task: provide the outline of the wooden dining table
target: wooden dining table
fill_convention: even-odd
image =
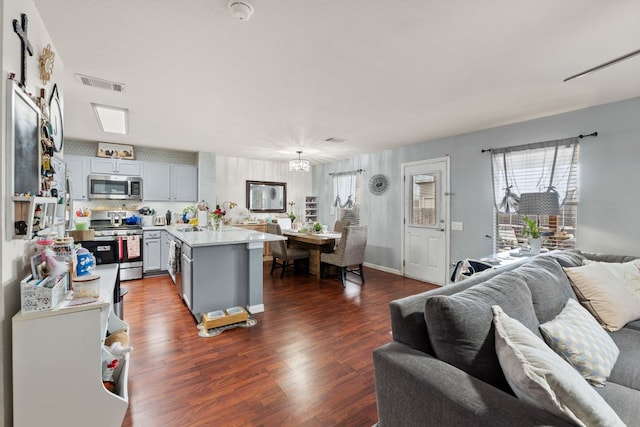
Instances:
[[[320,266],[320,254],[325,253],[332,252],[336,244],[341,239],[341,233],[328,232],[326,233],[316,233],[300,232],[293,230],[283,230],[282,234],[287,238],[290,246],[308,249],[310,254],[309,261],[309,273],[319,278],[321,273]]]

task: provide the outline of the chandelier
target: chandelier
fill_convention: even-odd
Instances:
[[[293,159],[289,161],[289,170],[292,171],[301,171],[306,172],[310,171],[310,164],[309,160],[303,159],[301,159],[301,157],[302,151],[297,151],[298,157],[297,159]]]

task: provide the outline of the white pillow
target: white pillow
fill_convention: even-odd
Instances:
[[[636,259],[628,262],[622,263],[600,262],[594,261],[590,261],[584,265],[595,263],[600,265],[605,268],[621,282],[629,288],[636,298],[640,301],[640,259]]]
[[[575,300],[569,299],[561,312],[552,320],[540,325],[540,330],[547,344],[575,368],[587,381],[596,386],[604,386],[607,379],[619,355],[619,349],[611,338],[598,323],[590,313]]]
[[[499,306],[492,306],[494,316],[496,352],[507,381],[518,398],[536,407],[547,411],[569,422],[583,426],[624,426],[624,424],[613,410],[586,380],[570,365],[546,345],[544,341],[519,322],[506,315]]]
[[[607,329],[611,331],[619,330],[629,322],[640,318],[640,300],[634,297],[631,291],[600,263],[590,263],[590,264],[578,267],[564,269],[581,304]]]

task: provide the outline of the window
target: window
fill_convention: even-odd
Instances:
[[[361,177],[359,172],[349,172],[347,173],[338,173],[333,175],[334,201],[332,207],[332,212],[337,219],[347,221],[352,225],[360,225],[360,187]]]
[[[438,172],[433,172],[435,173],[411,175],[413,189],[412,208],[410,223],[414,225],[436,226],[438,222],[437,214],[438,210],[436,205],[437,201],[436,197],[438,188],[440,184],[440,176]]]
[[[557,215],[533,215],[528,212],[528,217],[534,217],[543,229],[543,246],[549,249],[563,249],[574,248],[577,229],[578,181],[578,138],[572,138],[563,140],[552,141],[502,149],[492,149],[492,168],[494,187],[494,231],[496,252],[513,249],[527,243],[522,233],[522,219],[525,215],[519,211],[519,200],[522,193],[547,192],[557,193],[560,208]]]

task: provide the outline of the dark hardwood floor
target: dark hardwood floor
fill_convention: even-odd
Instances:
[[[320,279],[304,274],[287,274],[283,280],[269,275],[270,263],[264,263],[264,312],[254,315],[257,323],[254,327],[228,330],[215,337],[199,337],[196,322],[180,299],[169,277],[163,276],[122,283],[129,291],[124,300],[124,318],[131,326],[131,343],[134,348],[131,358],[129,382],[130,405],[123,426],[371,426],[377,422],[372,356],[372,350],[391,340],[388,304],[390,300],[428,290],[435,286],[365,267],[367,283],[361,287],[358,277],[350,274],[346,289],[335,279]]]

